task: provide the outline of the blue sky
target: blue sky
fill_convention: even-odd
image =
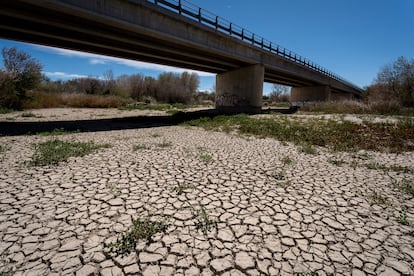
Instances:
[[[413,33],[414,19],[414,0],[289,0],[191,0],[190,2],[218,15],[267,39],[299,54],[336,73],[342,77],[362,87],[371,84],[381,67],[395,60],[400,56],[414,59],[414,37]],[[43,64],[44,73],[53,79],[67,79],[86,76],[101,77],[105,71],[111,69],[115,76],[138,73],[156,77],[164,71],[182,72],[186,69],[175,68],[84,53],[28,44],[0,39],[0,48],[15,46],[29,53]],[[198,72],[200,76],[200,90],[209,90],[214,86],[215,76],[208,73]],[[265,93],[269,92],[271,85],[265,85]]]

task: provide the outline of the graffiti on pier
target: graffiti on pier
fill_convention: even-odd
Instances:
[[[240,100],[238,96],[233,94],[233,95],[224,94],[222,95],[218,95],[216,98],[216,105],[222,107],[234,107],[238,106]]]

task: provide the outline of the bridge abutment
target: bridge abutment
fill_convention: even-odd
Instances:
[[[256,112],[261,110],[262,104],[262,97],[264,78],[264,66],[260,64],[249,66],[219,74],[217,74],[216,81],[216,109],[222,112]]]
[[[292,87],[291,92],[291,102],[295,104],[296,103],[310,102],[325,101],[330,101],[331,99],[331,88],[328,86],[313,86],[309,87]]]

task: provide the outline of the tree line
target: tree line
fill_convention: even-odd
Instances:
[[[167,72],[161,74],[156,78],[141,74],[123,75],[116,78],[111,70],[106,71],[101,79],[91,77],[74,79],[65,81],[53,81],[42,74],[42,64],[28,54],[15,48],[6,48],[2,48],[3,67],[0,71],[0,108],[21,109],[23,101],[27,98],[27,91],[35,91],[53,93],[85,94],[94,95],[112,95],[144,102],[181,103],[186,104],[205,100],[214,101],[214,94],[196,92],[199,85],[199,76],[194,73],[185,72],[178,74]],[[364,99],[368,102],[391,102],[403,107],[414,107],[414,59],[408,59],[400,56],[396,61],[386,65],[380,69],[378,74],[372,85],[365,88]],[[288,88],[276,84],[268,98],[275,101],[287,101],[289,92]]]
[[[205,100],[214,100],[214,94],[202,93],[198,92],[199,80],[199,76],[195,73],[184,72],[180,74],[169,72],[162,73],[156,78],[141,74],[123,75],[116,78],[111,70],[104,72],[103,77],[99,78],[90,77],[73,79],[65,81],[59,80],[53,81],[42,73],[42,64],[27,53],[21,51],[14,47],[10,48],[2,48],[3,63],[3,67],[0,71],[0,108],[21,109],[23,103],[27,98],[27,91],[54,93],[80,94],[97,95],[106,95],[117,96],[134,100],[147,102],[178,103],[188,104],[194,102],[199,102]]]

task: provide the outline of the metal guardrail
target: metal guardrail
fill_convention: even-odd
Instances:
[[[146,1],[179,14],[230,36],[236,38],[267,51],[278,56],[294,62],[331,78],[339,81],[358,90],[361,88],[342,78],[338,75],[327,69],[302,56],[268,40],[229,21],[199,7],[185,0],[146,0]]]

